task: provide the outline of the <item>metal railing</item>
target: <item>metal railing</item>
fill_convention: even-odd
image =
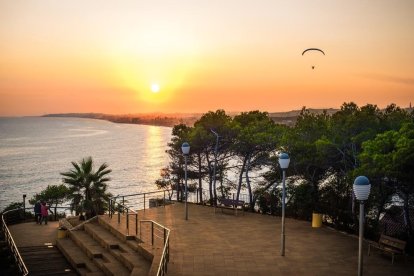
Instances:
[[[117,210],[117,214],[118,224],[121,224],[121,213],[126,215],[126,235],[129,236],[130,224],[130,217],[131,215],[135,217],[135,235],[138,236],[138,213],[132,209],[132,208],[125,205],[126,204],[117,203],[114,199],[110,199],[108,207],[109,212],[109,216],[112,220],[113,215]]]
[[[159,205],[164,206],[174,198],[175,191],[171,190],[161,190],[163,191],[158,191],[125,195],[119,195],[109,199],[108,204],[109,217],[112,219],[114,214],[117,213],[118,224],[121,224],[121,214],[126,216],[126,226],[125,226],[127,235],[129,235],[130,223],[130,217],[132,214],[135,218],[135,235],[138,236],[138,213],[131,208],[138,210],[146,210],[147,206],[152,207],[151,200],[155,200],[155,206],[159,206],[158,203],[163,203]],[[139,236],[142,241],[142,223],[151,223],[151,244],[154,245],[156,239],[163,239],[163,250],[158,269],[157,275],[165,275],[167,271],[167,265],[169,261],[169,241],[170,229],[152,220],[141,220],[139,224]],[[190,202],[199,203],[199,192],[203,193],[203,205],[210,199],[209,195],[206,190],[201,191],[197,188],[194,193],[189,193],[188,198]],[[249,203],[248,196],[244,194],[240,194],[240,199],[248,199],[244,201]],[[235,197],[234,193],[229,196]],[[166,196],[168,192],[168,201]]]
[[[124,195],[120,195],[113,197],[109,199],[109,206],[110,206],[118,201],[125,206],[128,202],[128,206],[137,210],[145,210],[149,207],[153,207],[152,205],[155,201],[155,205],[158,206],[161,201],[161,205],[165,206],[169,201],[171,190],[160,190],[162,191],[157,191],[141,193],[132,194]],[[166,198],[168,193],[168,199]]]
[[[23,211],[24,214],[24,209],[20,208],[16,209],[13,209],[2,213],[2,229],[5,237],[5,241],[6,241],[11,252],[14,258],[16,264],[20,273],[25,276],[29,274],[29,272],[21,256],[12,236],[7,226],[6,220],[5,219],[5,215],[10,214],[13,212],[22,211]]]
[[[108,204],[109,216],[111,220],[117,211],[117,216],[118,224],[121,224],[121,214],[125,216],[126,227],[125,225],[127,235],[129,235],[130,223],[130,217],[132,214],[135,218],[135,235],[138,236],[138,213],[132,209],[133,207],[146,211],[147,206],[152,207],[151,201],[155,199],[155,206],[159,206],[158,202],[163,204],[160,204],[165,207],[167,203],[166,192],[171,199],[171,190],[162,190],[164,191],[159,191],[126,195],[121,195],[110,198]],[[170,229],[152,220],[141,220],[139,224],[139,237],[143,242],[142,223],[151,223],[150,238],[151,246],[158,240],[162,239],[163,243],[163,250],[157,271],[157,275],[165,275],[167,271],[167,265],[169,261],[169,243]],[[129,202],[133,198],[135,202]],[[158,196],[162,193],[162,197]],[[117,202],[118,199],[121,202]],[[128,206],[125,204],[128,203]]]
[[[73,213],[70,206],[52,206],[48,205],[49,209],[48,208],[48,212],[50,212],[48,216],[52,218],[54,220],[52,221],[57,221],[59,219],[59,215],[58,211],[63,211],[59,214],[66,216],[70,214],[72,215]],[[24,215],[24,219],[26,219],[25,215],[28,213],[34,214],[34,206],[30,206],[32,207],[26,207],[25,210]],[[53,208],[53,212],[52,210]]]
[[[14,213],[18,213],[17,221],[12,222],[22,222],[26,221],[26,217],[28,213],[34,213],[33,207],[27,207],[25,208],[18,208],[6,211],[2,214],[1,218],[2,230],[4,234],[6,243],[7,243],[8,247],[12,254],[16,264],[19,271],[22,275],[28,275],[29,272],[23,260],[11,234],[7,225],[10,219],[10,215]],[[71,207],[57,206],[58,207],[53,207],[55,211],[54,215],[55,221],[57,218],[57,209],[62,209],[66,211]]]
[[[167,267],[169,260],[169,243],[170,229],[169,229],[162,225],[152,220],[141,220],[140,223],[140,239],[143,240],[142,233],[142,223],[151,223],[151,245],[153,246],[155,242],[155,238],[162,239],[163,243],[163,249],[158,268],[157,272],[157,276],[161,276],[166,275],[167,271]]]
[[[168,204],[172,201],[176,201],[177,195],[177,191],[169,189],[168,190],[164,190],[149,192],[115,196],[109,199],[109,206],[115,202],[120,202],[124,205],[128,204],[128,206],[133,208],[136,210],[145,210],[149,207],[154,207],[154,201],[156,206],[164,206]],[[208,205],[212,203],[209,192],[205,189],[201,190],[198,188],[192,192],[188,192],[188,196],[187,201],[191,203],[195,203],[199,204]],[[244,201],[246,204],[250,204],[250,200],[248,195],[241,193],[238,200]],[[229,198],[235,198],[237,193],[228,193],[227,196]],[[203,195],[203,202],[199,202],[199,196],[201,192]]]
[[[161,276],[166,274],[167,270],[167,265],[169,261],[169,240],[170,230],[162,225],[154,221],[150,220],[141,220],[139,226],[139,236],[141,241],[144,241],[142,233],[142,223],[151,223],[151,245],[154,245],[156,238],[163,238],[163,250],[160,261],[157,271],[157,276]],[[126,214],[126,235],[129,235],[129,218],[131,214],[135,216],[135,235],[138,236],[138,213],[129,207],[124,204],[117,203],[112,198],[109,205],[109,215],[111,219],[117,209],[118,215],[117,213],[118,224],[121,224],[121,213]],[[158,233],[162,231],[162,237]]]

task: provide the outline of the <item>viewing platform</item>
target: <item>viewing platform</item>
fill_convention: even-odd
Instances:
[[[326,227],[312,228],[310,222],[291,219],[286,219],[286,242],[285,257],[280,256],[280,241],[281,221],[280,217],[271,216],[245,212],[243,216],[235,216],[231,210],[225,210],[224,213],[211,207],[189,204],[187,222],[184,213],[184,204],[178,203],[170,205],[138,211],[138,220],[153,220],[163,225],[171,230],[170,239],[170,256],[167,275],[267,275],[357,275],[358,267],[358,238]],[[406,262],[402,256],[397,257],[393,265],[389,256],[377,251],[372,252],[371,256],[367,256],[367,245],[364,244],[364,275],[414,275],[414,259],[408,256]],[[56,224],[36,225],[34,222],[9,226],[11,232],[19,248],[27,246],[43,245],[46,241],[56,243]],[[118,225],[118,217],[115,213],[111,219],[107,216],[100,217],[126,235],[125,217],[121,215],[121,223]],[[130,216],[128,235],[135,235],[135,218]],[[34,239],[38,229],[42,229],[42,238]]]

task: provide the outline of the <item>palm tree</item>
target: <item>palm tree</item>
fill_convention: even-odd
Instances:
[[[72,210],[74,210],[78,213],[86,212],[86,217],[89,218],[94,216],[97,214],[103,214],[106,208],[106,203],[111,194],[106,192],[107,188],[107,183],[111,179],[107,176],[111,171],[106,163],[102,163],[96,172],[94,169],[94,164],[91,156],[83,159],[78,163],[72,161],[73,168],[66,172],[61,173],[63,182],[69,185]]]

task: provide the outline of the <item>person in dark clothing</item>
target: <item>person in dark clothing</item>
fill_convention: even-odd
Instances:
[[[40,201],[37,201],[34,206],[35,220],[37,225],[38,223],[39,225],[41,218],[41,205]]]

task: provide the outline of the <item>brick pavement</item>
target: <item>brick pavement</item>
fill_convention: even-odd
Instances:
[[[47,225],[44,224],[40,225],[33,222],[22,223],[9,226],[10,231],[17,246],[20,247],[39,246],[49,243],[56,244],[57,231],[59,224],[57,221],[49,221]]]
[[[215,213],[213,208],[189,204],[189,221],[184,220],[184,204],[177,204],[139,211],[139,220],[152,219],[164,225],[172,230],[170,244],[170,261],[168,267],[168,276],[185,275],[357,275],[358,257],[358,241],[357,237],[338,232],[325,227],[319,228],[312,228],[310,222],[286,219],[286,248],[284,257],[280,256],[280,242],[281,218],[245,212],[235,217],[230,210],[223,214],[219,210]],[[376,251],[368,257],[366,246],[364,251],[364,275],[414,275],[414,261],[410,256],[405,263],[401,256],[397,257],[395,264],[391,265],[391,257]],[[12,233],[18,245],[22,246],[22,239],[28,242],[40,230],[46,241],[56,237],[56,225],[40,226],[33,223],[26,227],[15,225],[11,227]],[[110,221],[120,229],[125,229],[124,219],[119,226],[115,215]],[[135,221],[131,218],[129,233],[135,233]],[[41,238],[37,242],[44,242]]]
[[[318,228],[312,228],[310,222],[291,219],[286,219],[286,242],[285,257],[280,256],[280,244],[281,222],[280,217],[276,217],[246,212],[242,215],[234,216],[231,210],[224,214],[217,210],[216,214],[213,208],[189,204],[189,221],[184,221],[184,204],[177,204],[155,208],[139,212],[139,219],[152,219],[172,229],[170,245],[171,255],[168,270],[168,275],[309,275],[357,275],[358,259],[358,241],[357,237],[344,234],[326,227]],[[376,251],[368,257],[366,247],[364,247],[364,275],[414,275],[414,261],[410,257],[406,263],[401,255],[393,266],[391,262],[391,258]]]

